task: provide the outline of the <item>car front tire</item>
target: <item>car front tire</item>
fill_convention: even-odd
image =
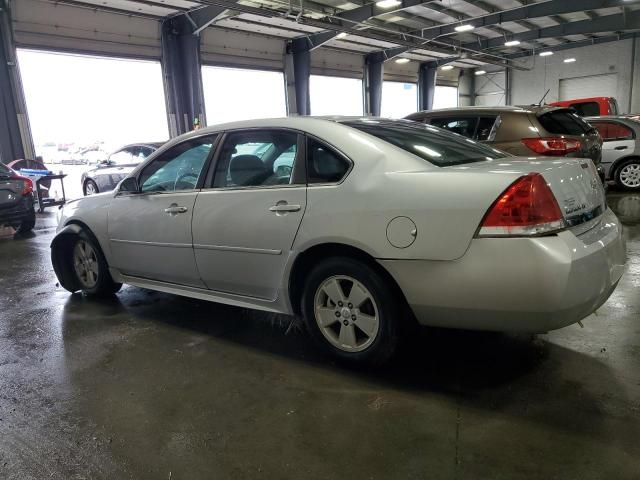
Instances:
[[[85,181],[84,185],[83,192],[85,196],[92,195],[99,193],[99,190],[97,185],[93,180],[89,179]]]
[[[326,260],[317,265],[308,276],[302,299],[302,310],[306,326],[310,334],[319,346],[338,359],[355,364],[381,365],[389,360],[394,353],[398,344],[399,328],[403,313],[402,304],[397,297],[395,290],[377,270],[364,262],[345,257],[334,257]]]
[[[66,252],[71,274],[75,277],[75,284],[82,293],[91,296],[108,296],[113,294],[120,290],[123,284],[114,282],[109,272],[108,265],[99,245],[93,236],[82,230],[69,245],[70,247]]]
[[[615,176],[615,181],[617,185],[628,190],[636,191],[640,190],[640,159],[633,158],[624,162],[617,168]]]

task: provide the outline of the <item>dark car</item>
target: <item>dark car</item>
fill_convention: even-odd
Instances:
[[[95,168],[83,173],[81,180],[84,196],[114,190],[118,183],[124,178],[152,153],[162,146],[163,142],[153,142],[151,143],[132,144],[121,148],[110,155],[107,160],[102,162]]]
[[[0,226],[7,225],[16,228],[19,233],[24,233],[32,230],[35,225],[36,218],[34,206],[33,183],[31,179],[19,175],[13,170],[1,163],[0,164]]]
[[[418,121],[442,128],[490,145],[495,148],[519,156],[558,156],[591,158],[596,166],[600,166],[602,151],[602,140],[597,130],[570,109],[546,106],[524,106],[522,107],[466,107],[418,112],[405,117],[411,120]]]

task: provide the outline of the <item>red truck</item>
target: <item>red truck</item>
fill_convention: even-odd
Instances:
[[[616,99],[612,97],[593,97],[589,98],[576,99],[551,103],[550,106],[555,106],[569,108],[573,108],[577,114],[584,117],[597,116],[619,115],[618,105]]]

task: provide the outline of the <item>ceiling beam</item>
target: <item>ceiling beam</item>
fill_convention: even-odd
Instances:
[[[353,9],[342,11],[333,16],[327,17],[327,20],[338,27],[351,28],[378,16],[402,10],[414,6],[423,4],[432,3],[438,0],[400,0],[400,4],[392,8],[381,8],[375,3],[368,3],[360,6]],[[328,30],[296,38],[292,42],[292,51],[312,50],[321,46],[337,36],[340,32],[336,30]]]
[[[630,12],[598,17],[599,18],[593,19],[571,22],[519,33],[512,34],[509,39],[521,41],[530,41],[547,38],[612,31],[614,32],[640,29],[640,10]],[[504,46],[504,38],[495,38],[493,39],[487,39],[461,46],[463,47],[474,48],[478,50],[484,50]]]
[[[629,39],[633,39],[638,37],[638,34],[634,33],[621,33],[621,34],[592,38],[585,40],[574,41],[554,46],[548,48],[556,52],[600,44]],[[528,51],[524,52],[520,52],[506,55],[507,58],[514,59],[527,57],[532,55],[532,51]]]
[[[523,21],[529,18],[533,18],[578,12],[618,6],[622,4],[624,0],[548,0],[543,2],[525,5],[516,8],[492,13],[482,16],[471,18],[463,23],[470,24],[477,28],[498,25],[507,22]],[[453,22],[445,25],[427,28],[422,31],[425,38],[434,38],[449,34],[455,33],[455,28],[461,22]],[[638,3],[640,0],[624,2],[626,4]]]

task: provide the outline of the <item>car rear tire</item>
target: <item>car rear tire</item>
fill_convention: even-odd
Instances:
[[[33,209],[26,218],[20,224],[17,229],[17,234],[24,234],[32,231],[35,226],[36,220],[36,215]]]
[[[338,359],[355,364],[379,365],[387,361],[394,353],[398,344],[399,328],[403,313],[402,303],[384,277],[373,268],[364,262],[344,257],[334,257],[321,262],[309,273],[303,294],[302,303],[303,316],[309,333],[319,346]]]
[[[123,284],[114,282],[109,272],[108,265],[99,245],[95,239],[85,231],[81,231],[75,238],[69,250],[67,259],[70,263],[70,270],[74,276],[79,290],[83,293],[90,296],[108,296],[113,294],[120,290]]]
[[[97,185],[93,180],[89,179],[85,181],[83,192],[85,196],[93,195],[99,193],[99,190]]]
[[[615,176],[615,181],[617,185],[628,190],[636,191],[640,190],[640,159],[631,159],[624,162],[617,168]]]

